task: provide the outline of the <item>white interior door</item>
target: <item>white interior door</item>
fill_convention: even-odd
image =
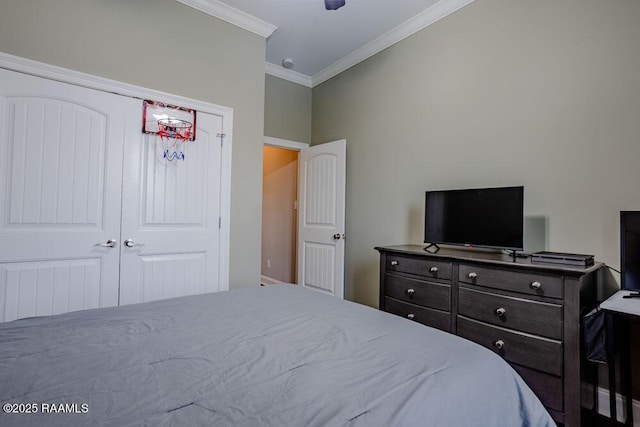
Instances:
[[[185,159],[169,161],[163,157],[163,143],[158,136],[142,135],[125,147],[124,175],[122,213],[122,243],[120,304],[127,304],[220,290],[220,234],[221,150],[222,116],[197,112],[196,141],[184,143]]]
[[[119,247],[123,141],[132,134],[139,134],[140,101],[107,93],[0,69],[0,320],[6,321],[24,317],[54,314],[81,309],[118,305]]]
[[[298,284],[305,287],[343,298],[344,292],[345,204],[346,162],[346,140],[340,140],[301,149],[299,159],[299,224],[298,247]]]

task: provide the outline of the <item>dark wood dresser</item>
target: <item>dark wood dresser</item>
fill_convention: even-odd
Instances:
[[[506,254],[474,250],[441,248],[437,253],[427,252],[419,245],[375,247],[380,253],[380,309],[463,337],[478,343],[501,355],[523,378],[540,399],[555,420],[568,426],[580,426],[580,408],[581,372],[584,362],[581,356],[581,316],[595,306],[598,279],[605,264],[599,263],[586,268],[565,265],[532,263],[529,258],[513,258]]]

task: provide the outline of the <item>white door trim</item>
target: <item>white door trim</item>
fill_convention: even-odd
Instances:
[[[222,153],[221,184],[220,266],[219,277],[219,290],[229,290],[230,207],[231,193],[231,160],[233,129],[233,109],[207,102],[184,97],[97,76],[44,63],[0,52],[0,68],[88,88],[133,98],[142,99],[151,99],[162,102],[186,107],[221,116],[223,120],[224,143]]]
[[[309,144],[295,141],[277,138],[272,137],[264,136],[264,145],[298,151],[309,147]]]
[[[164,92],[81,72],[5,53],[0,51],[0,67],[11,70],[85,87],[135,98],[148,99],[183,106],[213,114],[224,116],[228,113],[233,113],[233,109],[211,103]],[[227,136],[232,130],[228,129]]]

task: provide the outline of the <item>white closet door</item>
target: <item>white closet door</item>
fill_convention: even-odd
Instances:
[[[127,304],[187,295],[219,291],[220,232],[219,227],[220,208],[221,140],[217,134],[222,133],[222,117],[198,111],[196,141],[184,143],[185,159],[169,161],[163,157],[163,143],[157,136],[141,135],[136,142],[126,144],[124,165],[122,241],[131,240],[132,247],[122,246],[120,304]],[[172,143],[164,141],[169,148]]]
[[[0,321],[6,321],[24,317],[55,314],[74,310],[117,305],[118,299],[122,165],[123,142],[128,136],[140,134],[140,101],[102,92],[0,69]],[[94,246],[110,240],[119,241],[110,247]]]

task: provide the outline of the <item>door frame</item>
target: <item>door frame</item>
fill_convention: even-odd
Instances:
[[[264,145],[274,147],[287,149],[300,152],[303,149],[311,147],[309,144],[295,141],[277,138],[272,137],[264,136]]]
[[[0,68],[83,87],[141,100],[149,99],[173,105],[178,105],[212,114],[221,116],[223,123],[223,144],[221,164],[220,232],[219,290],[229,290],[230,236],[231,166],[231,158],[233,134],[233,109],[204,101],[197,100],[97,76],[5,53],[0,51]]]
[[[289,140],[272,137],[264,136],[263,145],[273,147],[286,149],[299,152],[303,149],[311,147],[309,144],[296,141]],[[296,274],[295,281],[297,285],[297,273],[299,266],[299,261],[296,249]],[[270,283],[270,279],[265,276],[261,276],[261,280],[264,280]],[[300,228],[299,222],[296,226],[296,232],[298,236]]]

